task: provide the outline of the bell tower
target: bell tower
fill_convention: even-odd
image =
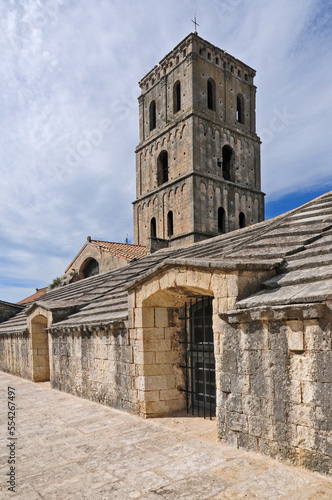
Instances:
[[[149,246],[182,246],[237,229],[264,220],[264,195],[261,191],[260,168],[260,140],[256,133],[256,88],[254,84],[255,70],[201,38],[195,32],[188,36],[140,81],[139,116],[140,142],[136,149],[136,199],[134,203],[134,224],[135,244]]]

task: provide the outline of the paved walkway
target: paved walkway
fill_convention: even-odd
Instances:
[[[214,422],[185,417],[145,420],[51,389],[49,383],[37,384],[0,372],[0,474],[1,480],[0,499],[45,499],[78,500],[118,499],[125,500],[142,498],[150,500],[173,499],[201,500],[206,499],[222,500],[281,499],[304,500],[309,499],[332,500],[332,480],[297,468],[291,468],[255,454],[234,449],[216,442]],[[17,440],[8,439],[7,419],[8,407],[8,386],[15,388]],[[15,493],[8,492],[6,483],[10,466],[7,462],[10,451],[11,440],[15,445],[14,455],[17,460],[15,472]]]

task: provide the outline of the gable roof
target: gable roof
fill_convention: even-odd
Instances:
[[[65,271],[66,273],[70,271],[73,265],[76,260],[89,245],[92,245],[113,256],[129,261],[142,258],[148,255],[148,249],[144,246],[125,243],[110,242],[99,240],[92,240],[88,239],[88,240],[81,249],[68,266]]]
[[[139,259],[148,255],[148,251],[147,247],[143,246],[125,243],[110,242],[98,240],[91,240],[91,243],[98,245],[101,248],[106,251],[110,254],[123,259],[130,261],[134,259]]]

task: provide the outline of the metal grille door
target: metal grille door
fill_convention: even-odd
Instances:
[[[185,323],[186,327],[185,336],[185,369],[187,413],[191,410],[193,416],[196,412],[198,416],[211,417],[215,415],[216,401],[215,366],[212,321],[212,297],[207,297],[192,298],[189,303],[185,305]]]

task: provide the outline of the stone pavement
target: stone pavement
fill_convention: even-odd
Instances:
[[[51,389],[49,383],[34,383],[0,372],[0,475],[1,479],[0,499],[60,499],[65,500],[80,499],[119,499],[123,500],[143,498],[148,500],[175,499],[201,500],[206,499],[222,500],[281,499],[304,500],[309,499],[332,500],[332,480],[298,468],[292,468],[256,454],[234,449],[217,442],[214,421],[183,416],[146,420],[63,393]],[[15,390],[17,441],[8,439],[8,385]],[[15,493],[9,492],[6,484],[10,466],[8,460],[11,442],[15,442],[15,481]]]

